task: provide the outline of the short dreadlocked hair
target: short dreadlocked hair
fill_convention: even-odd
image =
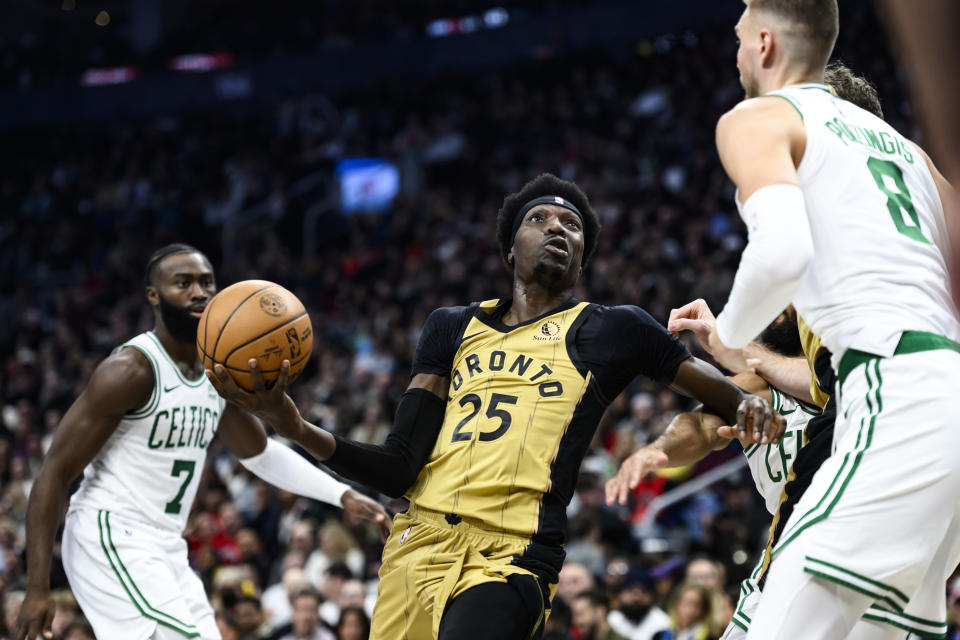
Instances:
[[[503,260],[509,264],[508,255],[513,245],[513,226],[517,214],[525,204],[536,198],[544,196],[560,196],[576,206],[583,216],[584,232],[584,248],[581,266],[586,266],[595,251],[601,226],[598,215],[591,206],[588,198],[574,182],[563,180],[550,173],[543,173],[527,183],[517,192],[506,197],[498,213],[496,230],[498,244]]]
[[[145,271],[145,285],[152,286],[152,278],[156,267],[162,260],[171,255],[185,253],[197,253],[204,255],[202,251],[190,245],[183,243],[172,243],[158,249],[151,255],[147,263]]]

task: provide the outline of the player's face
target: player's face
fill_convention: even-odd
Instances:
[[[517,274],[524,279],[537,281],[552,289],[560,289],[572,286],[578,278],[583,255],[584,243],[583,223],[575,213],[563,207],[555,205],[540,205],[530,210],[526,215],[517,232],[511,252],[515,262]]]
[[[740,82],[746,93],[746,98],[754,98],[760,94],[756,74],[756,68],[759,63],[759,40],[756,36],[749,8],[746,8],[735,28],[738,43],[737,60],[737,67],[740,74]]]
[[[170,255],[155,266],[153,285],[148,288],[148,298],[153,305],[158,308],[164,325],[176,339],[186,342],[195,342],[200,317],[208,301],[217,292],[212,267],[205,257],[198,253],[183,253]]]

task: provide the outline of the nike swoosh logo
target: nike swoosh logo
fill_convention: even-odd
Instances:
[[[480,331],[469,336],[465,336],[463,339],[464,342],[474,337],[478,336],[487,332],[488,331]]]
[[[176,384],[178,385],[174,385],[168,388],[166,387],[163,389],[165,393],[168,392],[169,392],[177,388],[182,385]]]

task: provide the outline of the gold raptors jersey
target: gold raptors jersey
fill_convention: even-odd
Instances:
[[[483,526],[530,536],[543,529],[542,512],[544,497],[550,490],[562,441],[590,384],[591,373],[577,367],[573,333],[594,305],[580,302],[511,328],[490,319],[499,300],[483,301],[464,327],[453,362],[445,417],[438,439],[423,470],[406,495],[416,506],[480,521]],[[564,464],[564,474],[570,474],[569,465]],[[597,416],[591,415],[595,427]]]

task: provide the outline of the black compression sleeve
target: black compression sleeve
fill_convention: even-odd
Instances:
[[[414,482],[432,450],[443,421],[446,403],[434,394],[424,389],[407,390],[399,402],[392,429],[383,445],[362,444],[335,435],[336,447],[333,456],[323,463],[339,474],[394,498],[402,496]]]

